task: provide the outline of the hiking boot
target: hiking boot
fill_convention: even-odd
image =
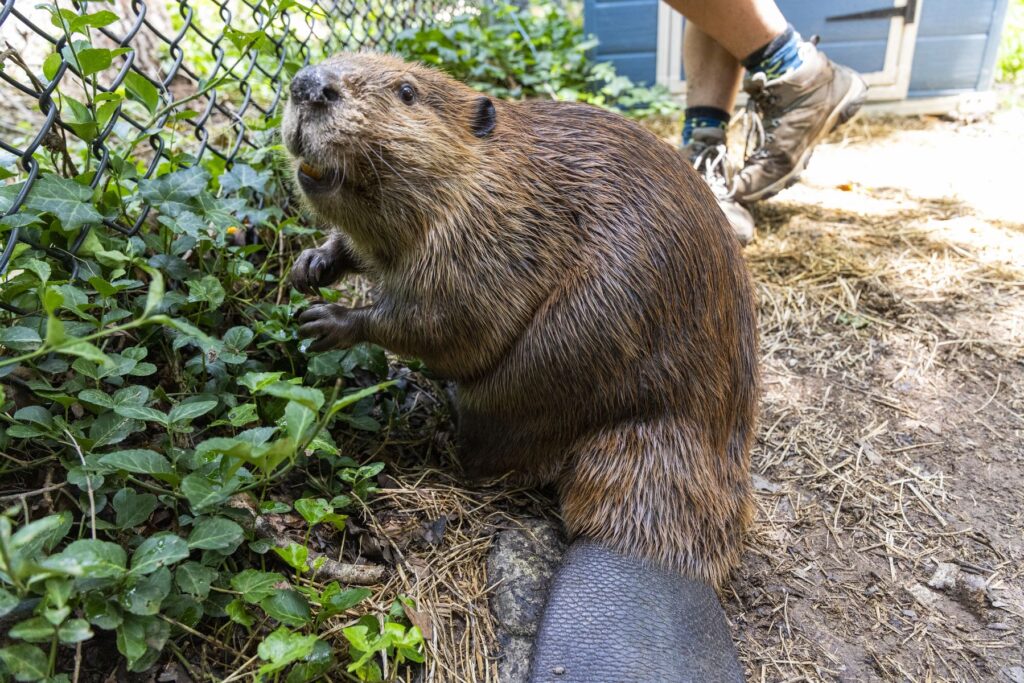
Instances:
[[[682,152],[711,188],[737,239],[745,245],[752,241],[755,230],[755,224],[750,212],[733,198],[731,184],[732,174],[727,155],[724,130],[717,128],[698,128],[693,131],[691,142],[681,148]]]
[[[859,74],[848,68],[831,62],[812,42],[803,42],[800,47],[801,66],[770,81],[763,72],[747,73],[743,86],[760,117],[759,131],[761,140],[736,177],[735,197],[741,202],[751,202],[767,198],[795,183],[808,161],[815,146],[839,125],[851,119],[863,105],[867,92],[867,86]]]

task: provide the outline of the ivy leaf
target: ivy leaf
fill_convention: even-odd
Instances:
[[[147,661],[162,649],[170,634],[170,626],[165,621],[153,616],[145,617],[128,614],[121,625],[117,629],[117,647],[119,652],[127,658],[129,669],[133,671],[146,668]]]
[[[39,563],[46,568],[56,570],[71,576],[99,579],[119,577],[124,574],[127,556],[124,549],[115,543],[90,539],[81,539],[70,544],[60,553],[45,559]]]
[[[133,433],[141,429],[141,424],[127,417],[119,415],[112,411],[100,415],[89,428],[89,437],[93,442],[93,449],[119,443]]]
[[[185,477],[181,483],[181,491],[186,497],[194,513],[198,514],[225,501],[230,494],[234,492],[235,486],[231,482],[224,484],[217,482],[202,474],[194,472]]]
[[[290,566],[297,571],[303,572],[309,571],[309,567],[307,563],[308,555],[308,549],[304,546],[293,542],[283,547],[276,547],[272,550],[278,555]]]
[[[194,166],[151,179],[139,181],[139,191],[142,197],[163,213],[173,217],[184,211],[191,210],[193,199],[205,191],[209,180],[208,172],[199,167]]]
[[[117,527],[123,529],[137,526],[147,520],[156,508],[158,502],[155,495],[148,493],[139,494],[130,488],[123,488],[114,495],[112,502],[112,506],[116,513],[115,522]]]
[[[8,633],[9,637],[22,640],[33,643],[46,642],[52,639],[55,630],[54,625],[42,617],[38,616],[24,620],[11,627]]]
[[[313,411],[317,411],[323,404],[325,398],[320,390],[287,382],[279,381],[261,388],[262,393],[300,403]]]
[[[171,410],[168,417],[168,423],[173,424],[189,421],[201,416],[215,408],[218,402],[214,401],[195,401],[188,403],[183,403],[175,405]]]
[[[277,586],[288,585],[283,575],[277,572],[265,572],[253,569],[246,569],[232,577],[230,582],[233,589],[241,594],[242,600],[251,604],[257,604],[280,590]]]
[[[0,649],[0,659],[12,675],[16,681],[37,681],[47,677],[49,668],[47,658],[41,649],[33,645],[23,644],[18,644]]]
[[[257,652],[260,658],[269,663],[260,668],[259,672],[261,676],[277,671],[296,661],[304,658],[311,654],[317,642],[317,637],[313,635],[303,635],[299,633],[295,633],[282,626],[270,634],[258,645]]]
[[[216,550],[228,553],[233,551],[243,539],[243,530],[236,522],[220,517],[201,518],[196,524],[188,539],[188,546],[193,549]]]
[[[162,455],[147,449],[129,449],[106,454],[99,458],[98,464],[111,469],[138,474],[147,474],[162,480],[176,482],[177,478],[169,461]]]
[[[255,192],[263,192],[271,176],[268,171],[258,172],[249,165],[242,163],[235,163],[231,169],[220,175],[218,179],[222,190],[226,192],[234,192],[240,189],[249,189]]]
[[[73,644],[87,640],[93,637],[93,633],[87,621],[75,618],[77,619],[71,619],[62,624],[58,630],[58,636],[61,643],[68,644]]]
[[[170,532],[164,532],[152,536],[144,541],[136,550],[132,558],[131,573],[138,575],[143,575],[157,571],[159,568],[173,564],[188,557],[189,549],[185,540]]]
[[[295,501],[294,505],[295,509],[305,520],[310,525],[314,525],[320,523],[325,517],[334,511],[325,498],[303,498]]]
[[[240,599],[236,599],[225,605],[225,611],[228,617],[234,622],[249,628],[255,623],[255,618]]]
[[[146,422],[155,422],[164,426],[168,426],[168,416],[162,412],[156,409],[142,405],[124,404],[114,406],[114,410],[117,414],[134,419]]]
[[[179,566],[175,572],[175,583],[185,593],[192,595],[201,600],[205,599],[209,593],[211,585],[218,575],[216,570],[193,561],[188,561]]]
[[[212,275],[208,275],[198,280],[189,280],[187,284],[189,290],[188,301],[195,303],[204,302],[209,304],[211,309],[216,309],[223,303],[226,294],[222,284],[218,278]]]
[[[102,221],[102,216],[92,204],[93,190],[89,187],[53,174],[46,174],[38,179],[33,186],[26,200],[26,205],[39,211],[51,213],[60,220],[64,230],[72,230],[89,223],[96,223]]]
[[[5,616],[13,610],[20,602],[16,596],[0,586],[0,617]]]
[[[288,626],[295,627],[300,627],[308,623],[311,619],[309,604],[299,593],[293,590],[277,590],[271,595],[263,599],[260,603],[261,608],[271,617]]]
[[[121,604],[129,613],[142,616],[155,615],[160,611],[161,604],[170,592],[171,582],[171,572],[167,567],[162,566],[152,573],[144,576],[140,575],[130,578],[121,593]]]
[[[27,350],[43,342],[37,331],[30,328],[22,326],[14,326],[0,330],[0,344],[15,350]]]

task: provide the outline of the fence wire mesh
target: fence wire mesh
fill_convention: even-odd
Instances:
[[[52,1],[47,3],[3,0],[0,10],[0,151],[0,277],[6,271],[17,246],[24,243],[62,261],[74,278],[78,268],[76,254],[92,230],[101,225],[130,237],[141,231],[152,208],[146,200],[120,204],[133,210],[84,222],[68,240],[54,240],[22,210],[40,191],[40,176],[51,171],[103,192],[115,173],[121,193],[126,181],[152,178],[164,162],[187,166],[213,154],[229,166],[244,147],[259,149],[272,141],[275,116],[291,75],[303,66],[336,51],[368,48],[389,49],[403,32],[446,21],[467,8],[464,0],[308,0],[302,4],[288,0],[113,0],[109,3]]]

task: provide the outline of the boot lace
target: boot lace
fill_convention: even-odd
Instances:
[[[728,162],[728,152],[725,144],[708,146],[699,152],[692,162],[694,167],[703,177],[718,199],[731,199],[735,191],[735,181]]]

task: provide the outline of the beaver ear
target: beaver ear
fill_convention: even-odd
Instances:
[[[493,130],[496,124],[496,110],[491,100],[485,96],[481,96],[477,100],[474,106],[474,113],[471,125],[471,129],[474,135],[479,138],[483,138],[489,135]]]

